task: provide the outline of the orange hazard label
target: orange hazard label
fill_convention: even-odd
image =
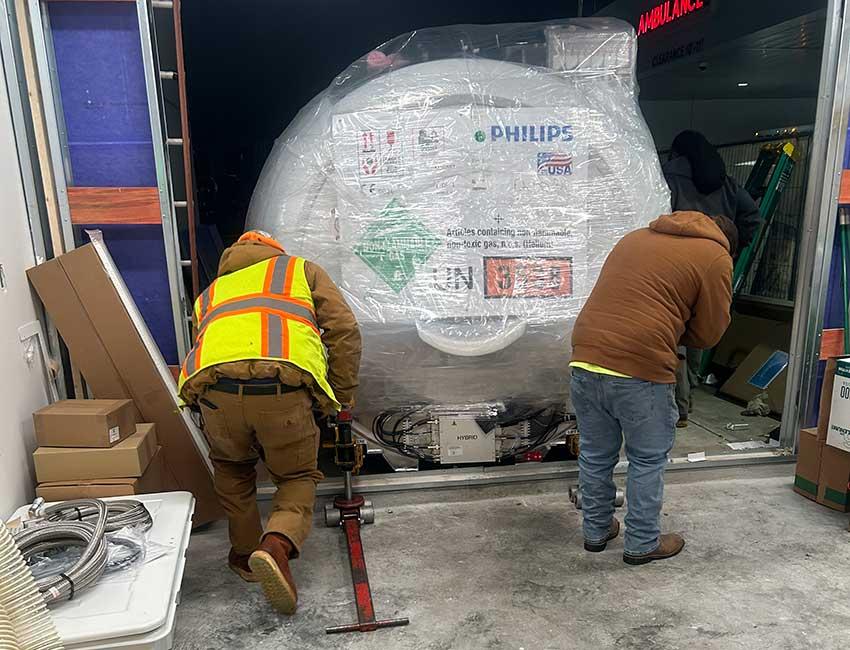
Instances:
[[[512,297],[531,298],[568,297],[572,295],[572,258],[530,258],[484,257],[485,298],[508,298]]]

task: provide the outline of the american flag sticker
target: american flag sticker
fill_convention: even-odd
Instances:
[[[537,171],[539,175],[562,176],[572,174],[572,164],[573,160],[571,155],[562,153],[552,152],[538,152],[537,157]]]

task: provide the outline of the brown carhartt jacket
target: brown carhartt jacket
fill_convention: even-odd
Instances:
[[[717,225],[706,215],[696,212],[677,212],[657,218],[649,227],[630,232],[614,248],[607,259],[596,284],[577,320],[572,334],[573,360],[593,364],[646,381],[667,384],[676,383],[675,371],[679,362],[677,351],[679,345],[702,349],[714,346],[718,342],[730,323],[732,264],[728,240]]]
[[[360,333],[355,317],[338,288],[324,270],[316,264],[305,261],[305,273],[313,298],[317,322],[322,333],[321,337],[328,354],[328,380],[339,402],[344,405],[353,406],[357,386],[362,345]],[[331,403],[309,374],[291,364],[264,360],[247,360],[223,364],[204,369],[184,384],[180,397],[188,404],[195,403],[204,390],[222,377],[237,379],[279,378],[283,384],[294,386],[307,385],[320,408],[329,414],[334,410]],[[279,250],[257,241],[242,241],[225,250],[220,261],[218,277],[243,269],[281,254]]]

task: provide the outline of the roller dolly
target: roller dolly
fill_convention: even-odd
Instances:
[[[345,532],[351,569],[358,619],[357,623],[326,627],[326,633],[331,634],[351,632],[369,632],[379,629],[409,625],[409,618],[401,618],[381,620],[376,619],[360,530],[362,524],[370,524],[374,522],[375,515],[373,505],[361,495],[352,494],[352,475],[362,464],[362,450],[354,438],[351,429],[352,417],[350,410],[342,410],[332,424],[335,432],[335,462],[344,472],[344,494],[335,498],[332,504],[326,504],[324,512],[325,524],[329,527],[341,526]]]
[[[580,487],[581,486],[575,485],[569,487],[568,493],[570,501],[573,503],[576,509],[581,510],[582,508],[582,495]],[[625,502],[625,492],[621,489],[617,489],[615,497],[615,507],[619,508],[623,506]]]

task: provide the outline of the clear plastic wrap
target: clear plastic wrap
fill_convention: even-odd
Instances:
[[[146,531],[139,527],[126,527],[107,534],[107,560],[102,577],[97,582],[120,575],[122,580],[132,580],[136,567],[162,555],[164,551],[162,546],[148,541]],[[80,560],[84,549],[79,545],[60,545],[49,551],[44,551],[28,557],[27,563],[35,579],[58,575],[67,571]],[[148,552],[150,548],[151,553],[149,558]]]
[[[381,413],[407,414],[395,430],[409,432],[414,413],[455,412],[498,412],[513,423],[515,415],[567,404],[571,328],[614,244],[626,233],[669,211],[669,197],[651,137],[636,103],[634,74],[636,39],[631,25],[611,19],[579,19],[554,23],[445,27],[421,30],[398,37],[356,61],[300,112],[276,143],[259,180],[249,209],[248,227],[270,231],[292,252],[322,265],[337,282],[360,322],[365,343],[356,416],[369,427]],[[501,445],[506,449],[526,448],[514,440]]]

